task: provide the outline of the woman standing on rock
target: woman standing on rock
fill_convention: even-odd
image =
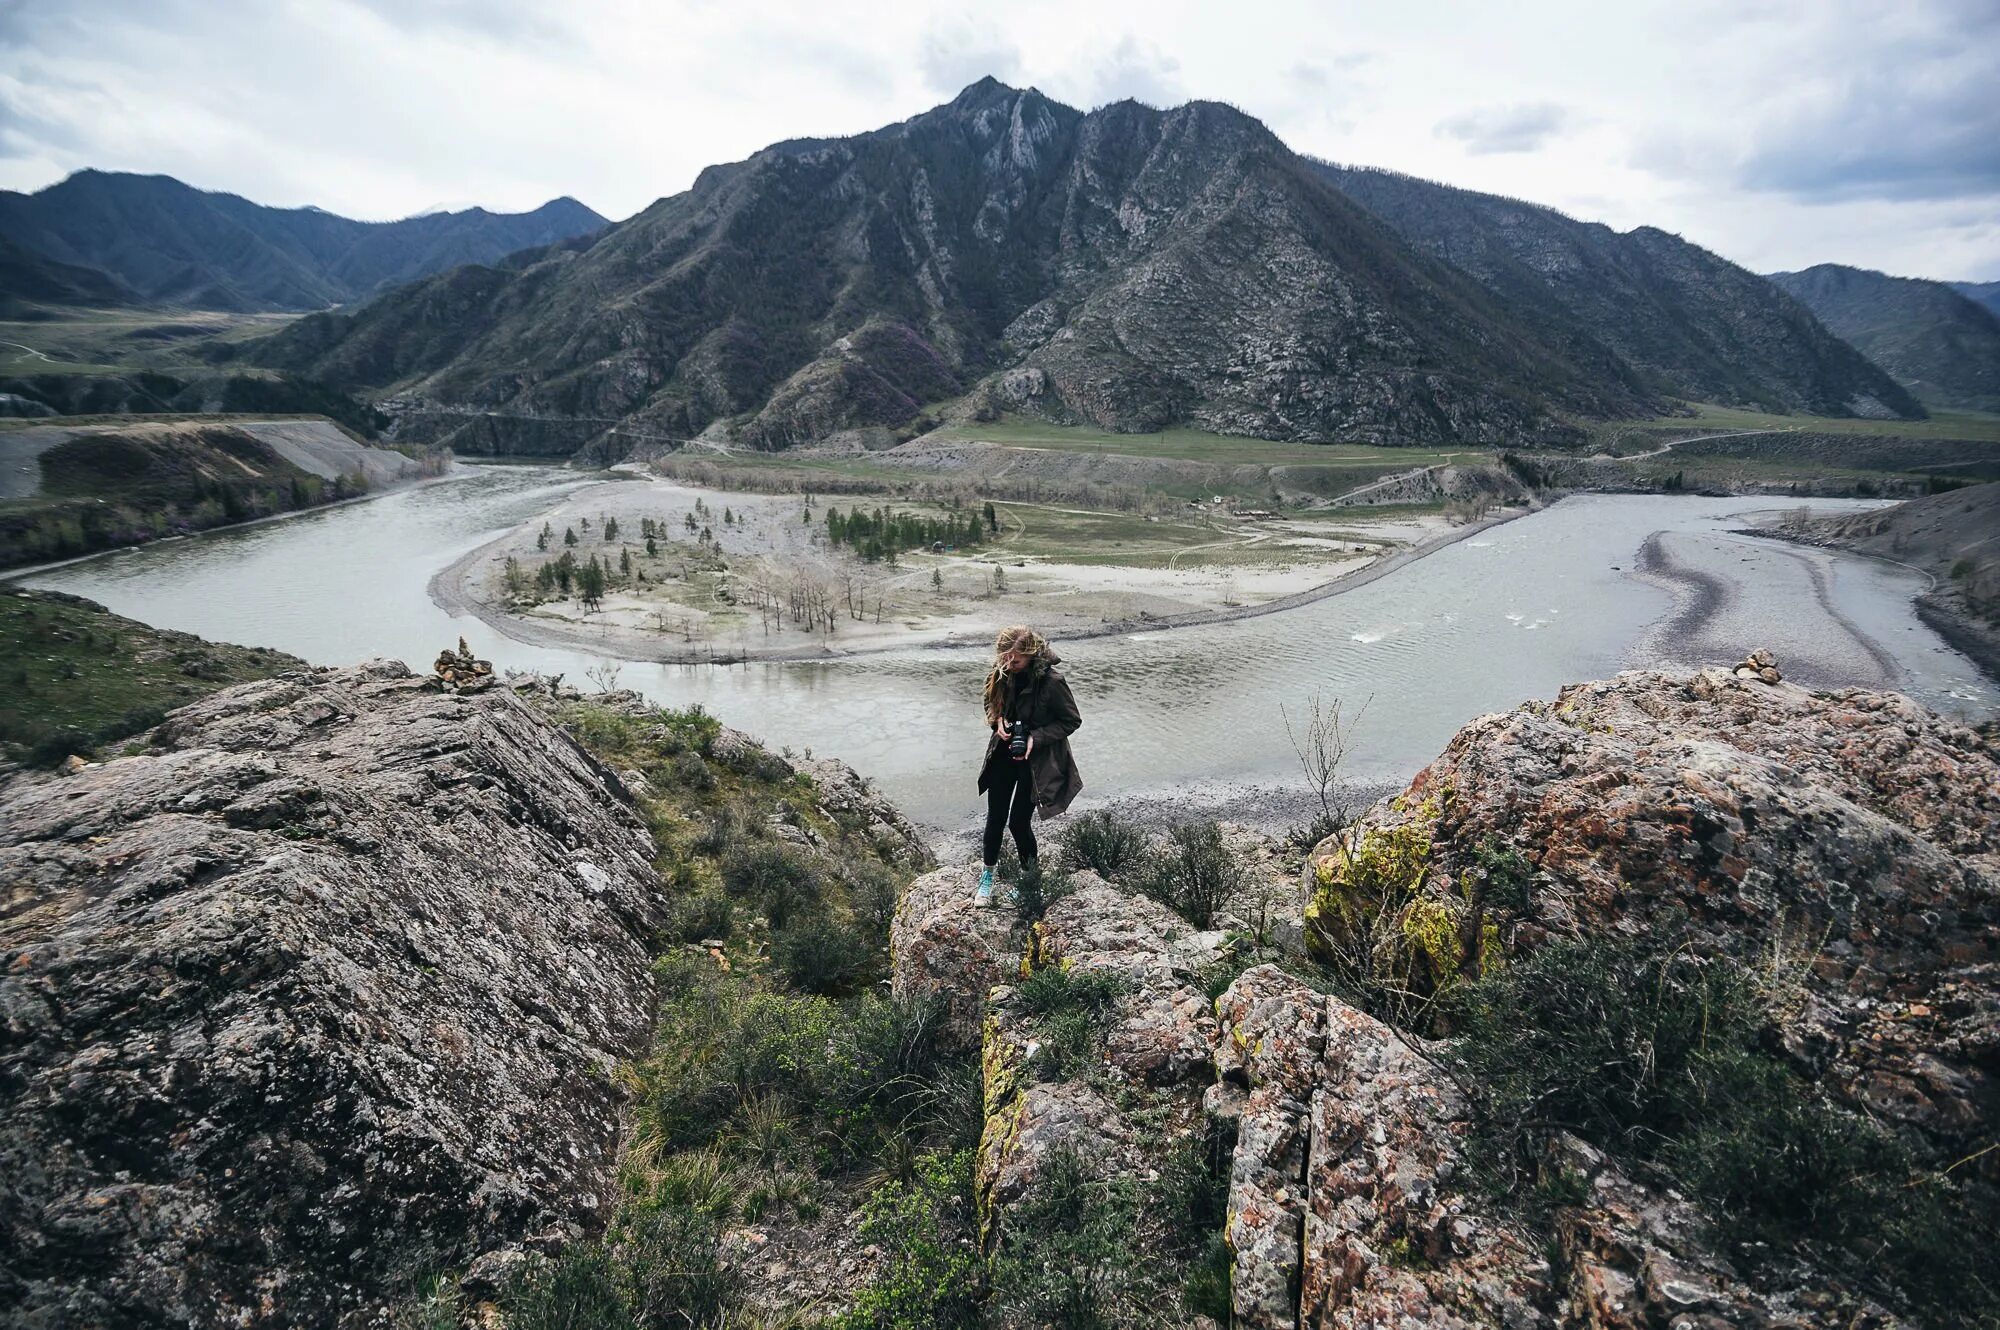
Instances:
[[[990,906],[1003,829],[1011,829],[1025,871],[1035,868],[1039,854],[1031,819],[1037,808],[1045,820],[1063,813],[1083,786],[1067,740],[1082,722],[1067,680],[1054,668],[1060,660],[1043,637],[1026,626],[1003,628],[996,638],[996,660],[984,683],[984,706],[990,734],[977,788],[989,798],[983,845],[984,865],[974,903]]]

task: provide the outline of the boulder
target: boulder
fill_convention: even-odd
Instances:
[[[1362,934],[1397,954],[1397,973],[1426,991],[1447,986],[1562,936],[1641,937],[1679,929],[1699,952],[1732,957],[1797,986],[1797,1011],[1784,1030],[1788,1047],[1847,1103],[1971,1152],[1990,1141],[1991,1104],[2000,1098],[2000,1025],[1991,996],[2000,973],[2000,756],[1980,734],[1896,695],[1850,690],[1822,694],[1711,669],[1686,677],[1644,672],[1563,689],[1557,698],[1469,723],[1401,795],[1375,806],[1345,838],[1315,856],[1316,893],[1307,908],[1309,937],[1329,951]],[[1512,880],[1494,867],[1495,854],[1518,856]],[[2000,1154],[1970,1164],[2000,1180]]]
[[[978,876],[977,868],[957,867],[935,870],[912,881],[902,892],[891,926],[892,992],[898,998],[937,997],[945,1006],[944,1042],[961,1050],[978,1048],[989,990],[1018,974],[1024,939],[1011,908],[978,909],[972,903]]]
[[[615,1068],[643,1047],[653,1008],[647,939],[663,923],[650,838],[615,777],[507,689],[451,695],[392,661],[299,673],[225,690],[170,715],[155,736],[158,751],[90,766],[68,776],[21,775],[0,789],[0,878],[9,885],[0,938],[0,1323],[51,1325],[300,1326],[373,1323],[420,1272],[598,1227],[612,1206],[620,1101]]]

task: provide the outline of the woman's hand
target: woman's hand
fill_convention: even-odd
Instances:
[[[1021,760],[1025,761],[1031,758],[1035,747],[1035,739],[1031,734],[1028,739],[1026,748],[1024,752]]]
[[[998,738],[1004,741],[1009,738],[1009,731],[1008,722],[1003,718],[996,721],[994,725],[994,732]]]

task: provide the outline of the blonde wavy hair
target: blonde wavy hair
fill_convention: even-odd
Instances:
[[[986,678],[983,691],[983,698],[988,725],[992,725],[1000,719],[1002,704],[1001,688],[1006,675],[999,659],[1012,652],[1019,652],[1029,657],[1032,662],[1049,655],[1049,644],[1039,633],[1027,626],[1017,625],[1001,629],[995,639],[995,661]]]

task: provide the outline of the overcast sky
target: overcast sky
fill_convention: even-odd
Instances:
[[[951,20],[912,0],[656,0],[0,0],[0,187],[33,191],[81,167],[157,172],[278,206],[315,204],[349,216],[390,219],[440,204],[521,210],[566,193],[617,219],[687,187],[704,164],[738,159],[777,139],[855,133],[918,114],[986,73],[1085,109],[1127,96],[1163,107],[1197,97],[1229,102],[1261,118],[1296,150],[1530,199],[1621,228],[1659,225],[1761,272],[1833,261],[1928,277],[2000,280],[2000,0],[1567,2],[1290,4],[1188,0],[1022,0]]]

